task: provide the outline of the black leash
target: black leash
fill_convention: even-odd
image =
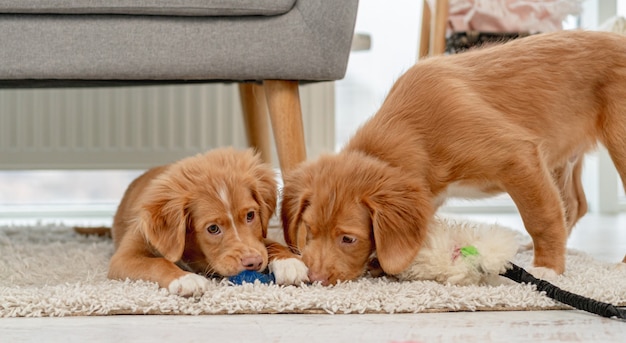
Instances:
[[[566,291],[544,280],[538,279],[519,266],[511,263],[511,267],[507,269],[504,273],[499,274],[519,283],[526,283],[535,285],[538,291],[544,291],[548,297],[575,308],[609,318],[615,317],[619,319],[626,319],[626,308],[615,306],[611,304],[598,301],[582,296]]]

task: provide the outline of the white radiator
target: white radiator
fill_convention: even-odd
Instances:
[[[0,169],[141,169],[175,160],[219,146],[247,147],[237,85],[233,84],[211,84],[133,87],[0,90]],[[334,144],[334,84],[329,82],[301,86],[300,90],[303,113],[308,157],[316,156],[321,152],[332,151]],[[279,165],[274,151],[274,165]]]

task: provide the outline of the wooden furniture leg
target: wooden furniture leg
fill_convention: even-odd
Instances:
[[[272,158],[269,131],[269,121],[267,111],[267,104],[263,86],[255,83],[239,83],[239,90],[244,122],[248,144],[259,152],[263,161],[268,163],[272,163]]]
[[[449,5],[448,0],[437,0],[435,6],[434,16],[435,18],[432,29],[433,35],[431,41],[431,55],[439,55],[444,54],[446,45],[446,32],[447,20],[449,13]]]
[[[275,80],[265,80],[264,85],[267,102],[281,169],[284,175],[306,159],[306,151],[301,107],[299,93],[299,84],[297,81]]]
[[[431,25],[431,13],[430,6],[427,0],[423,0],[422,19],[421,23],[419,51],[418,60],[424,59],[429,56]]]

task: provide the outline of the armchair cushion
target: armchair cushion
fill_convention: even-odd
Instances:
[[[58,0],[54,1],[46,0],[0,0],[0,13],[44,14],[118,14],[141,15],[202,16],[243,16],[258,15],[267,16],[284,14],[294,6],[296,0],[168,0]]]
[[[216,4],[229,2],[238,6],[262,3],[288,7],[291,2],[296,3],[282,15],[206,16],[88,14],[34,14],[12,13],[0,14],[0,87],[14,87],[40,80],[129,80],[242,81],[274,79],[308,81],[340,80],[345,74],[352,39],[358,0],[329,1],[323,0],[135,0],[142,4],[196,3]],[[16,4],[73,3],[132,3],[132,0],[68,0],[64,1],[22,0],[0,0],[0,4]]]

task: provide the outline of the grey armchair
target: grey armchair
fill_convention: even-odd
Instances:
[[[249,143],[259,149],[265,158],[269,158],[269,129],[266,106],[269,112],[281,169],[287,171],[306,158],[298,87],[300,83],[341,79],[345,74],[356,16],[358,0],[327,1],[323,0],[65,0],[56,1],[36,0],[0,0],[0,87],[40,87],[118,85],[187,82],[240,82],[240,93]]]

